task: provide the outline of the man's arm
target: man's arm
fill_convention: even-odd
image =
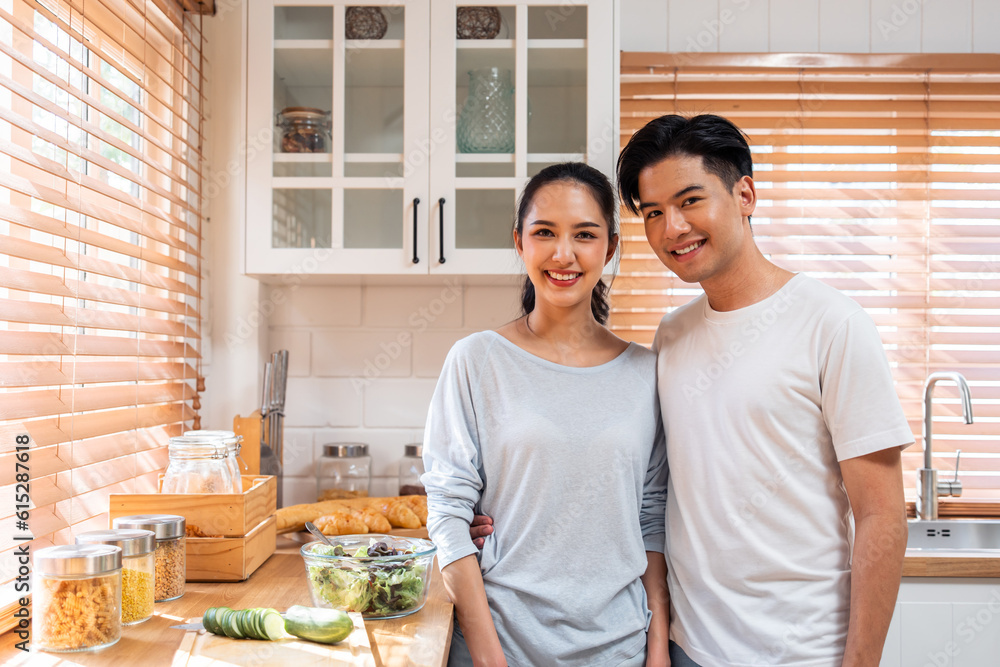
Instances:
[[[907,539],[907,528],[901,466],[900,448],[894,447],[840,462],[841,472],[854,515],[856,532],[852,563],[850,613],[846,647],[843,667],[877,667],[880,661],[886,636],[898,594]]]
[[[647,667],[670,667],[668,642],[669,638],[669,594],[666,579],[667,570],[664,556],[661,552],[647,551],[647,568],[641,579],[645,589],[649,608],[652,613],[652,617],[647,635]]]
[[[455,607],[457,620],[476,667],[506,667],[507,663],[490,613],[480,568],[475,555],[470,555],[457,560],[442,568],[441,572],[444,585]]]

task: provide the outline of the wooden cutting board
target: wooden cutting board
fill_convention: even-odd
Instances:
[[[360,614],[350,613],[355,628],[346,640],[336,645],[327,645],[293,639],[269,642],[235,639],[213,635],[204,631],[187,630],[181,644],[174,654],[173,667],[229,667],[236,665],[269,664],[293,665],[300,667],[372,667],[376,665],[365,624]]]

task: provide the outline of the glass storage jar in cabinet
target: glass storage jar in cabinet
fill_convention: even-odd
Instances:
[[[404,456],[400,462],[399,479],[399,495],[427,495],[420,478],[425,471],[422,458],[422,444],[414,443],[405,445],[404,450]]]
[[[236,435],[233,431],[213,430],[192,430],[184,433],[185,436],[200,436],[198,435],[221,437],[227,448],[226,464],[232,478],[233,486],[232,493],[243,493],[242,482],[241,464],[246,467],[240,455],[243,439],[243,435]]]
[[[148,620],[153,615],[155,583],[155,534],[150,530],[141,530],[119,529],[111,530],[89,531],[76,536],[76,544],[103,544],[119,547],[122,551],[122,588],[121,619],[122,625],[133,625]]]
[[[51,546],[35,552],[32,594],[32,648],[53,652],[71,652],[97,649],[115,644],[121,637],[122,565],[122,549],[112,545],[77,545]]]
[[[357,443],[333,443],[324,445],[317,469],[317,496],[320,501],[341,498],[364,497],[369,495],[371,472],[371,458],[368,452],[368,445]]]
[[[170,438],[168,446],[169,463],[164,475],[161,486],[161,493],[189,494],[228,493],[233,492],[233,481],[227,461],[229,448],[223,438],[217,435],[193,435]]]
[[[148,530],[154,533],[156,543],[154,553],[155,572],[154,583],[154,602],[161,602],[179,598],[184,594],[186,577],[186,521],[183,516],[162,514],[163,515],[136,515],[120,517],[113,520],[113,528],[120,529]]]

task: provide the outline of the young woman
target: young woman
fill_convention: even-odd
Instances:
[[[526,665],[594,666],[666,664],[667,605],[664,556],[664,498],[667,472],[656,391],[655,354],[640,345],[624,342],[604,327],[609,310],[601,274],[618,247],[615,194],[605,175],[583,164],[571,163],[547,167],[527,183],[517,208],[514,242],[527,270],[522,299],[523,316],[493,331],[478,332],[458,342],[449,353],[430,406],[423,451],[431,537],[436,544],[444,583],[455,605],[457,618],[449,665]],[[474,514],[489,514],[496,530],[486,537],[479,560],[469,530]]]

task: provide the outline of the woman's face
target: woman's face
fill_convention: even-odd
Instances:
[[[557,181],[543,186],[536,192],[523,221],[521,233],[514,233],[516,247],[525,264],[528,275],[535,288],[537,305],[543,301],[558,307],[573,307],[583,303],[589,309],[592,290],[600,279],[605,265],[612,258],[618,242],[618,235],[609,238],[609,226],[597,202],[585,186],[571,182]]]

